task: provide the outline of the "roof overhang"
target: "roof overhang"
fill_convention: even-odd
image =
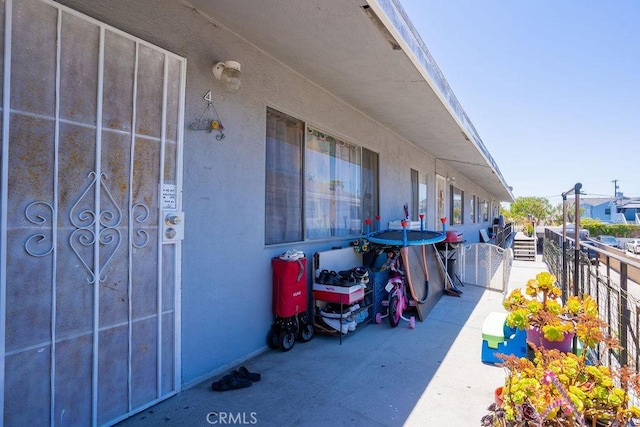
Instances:
[[[397,0],[319,0],[309,1],[271,0],[267,3],[250,0],[187,0],[191,5],[217,23],[233,32],[313,82],[445,163],[487,191],[499,201],[514,201],[512,192],[416,31]]]

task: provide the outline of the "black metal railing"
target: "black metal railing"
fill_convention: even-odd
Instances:
[[[577,288],[578,295],[589,294],[597,301],[600,316],[609,326],[609,335],[618,339],[621,347],[617,350],[611,350],[604,354],[604,346],[598,349],[598,356],[602,362],[611,366],[626,365],[637,370],[640,368],[639,332],[640,328],[640,260],[627,256],[624,251],[617,250],[589,241],[585,242],[579,241],[579,251],[575,250],[575,241],[567,236],[563,244],[562,235],[546,228],[543,246],[543,258],[551,272],[557,277],[563,291],[564,301]],[[578,258],[576,267],[576,253]]]
[[[508,246],[512,237],[514,224],[512,223],[507,223],[504,228],[498,228],[496,232],[495,239],[495,244],[500,247],[504,249]]]

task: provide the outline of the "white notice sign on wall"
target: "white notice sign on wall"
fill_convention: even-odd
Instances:
[[[163,184],[161,189],[162,209],[177,209],[177,190],[176,185],[172,184]]]

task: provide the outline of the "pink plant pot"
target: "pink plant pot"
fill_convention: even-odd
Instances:
[[[527,341],[530,342],[539,347],[542,347],[548,350],[555,349],[566,353],[571,352],[572,348],[573,338],[576,333],[570,332],[565,332],[564,335],[565,337],[563,341],[550,341],[545,338],[544,337],[539,328],[531,328],[526,331]]]

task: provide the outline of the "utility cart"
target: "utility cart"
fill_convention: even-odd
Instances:
[[[268,345],[274,349],[280,348],[284,352],[288,351],[292,348],[297,340],[304,342],[308,341],[314,336],[314,328],[307,315],[307,307],[308,295],[307,286],[306,259],[302,253],[299,257],[278,257],[272,259],[273,279],[273,297],[272,310],[275,318],[268,335]]]

